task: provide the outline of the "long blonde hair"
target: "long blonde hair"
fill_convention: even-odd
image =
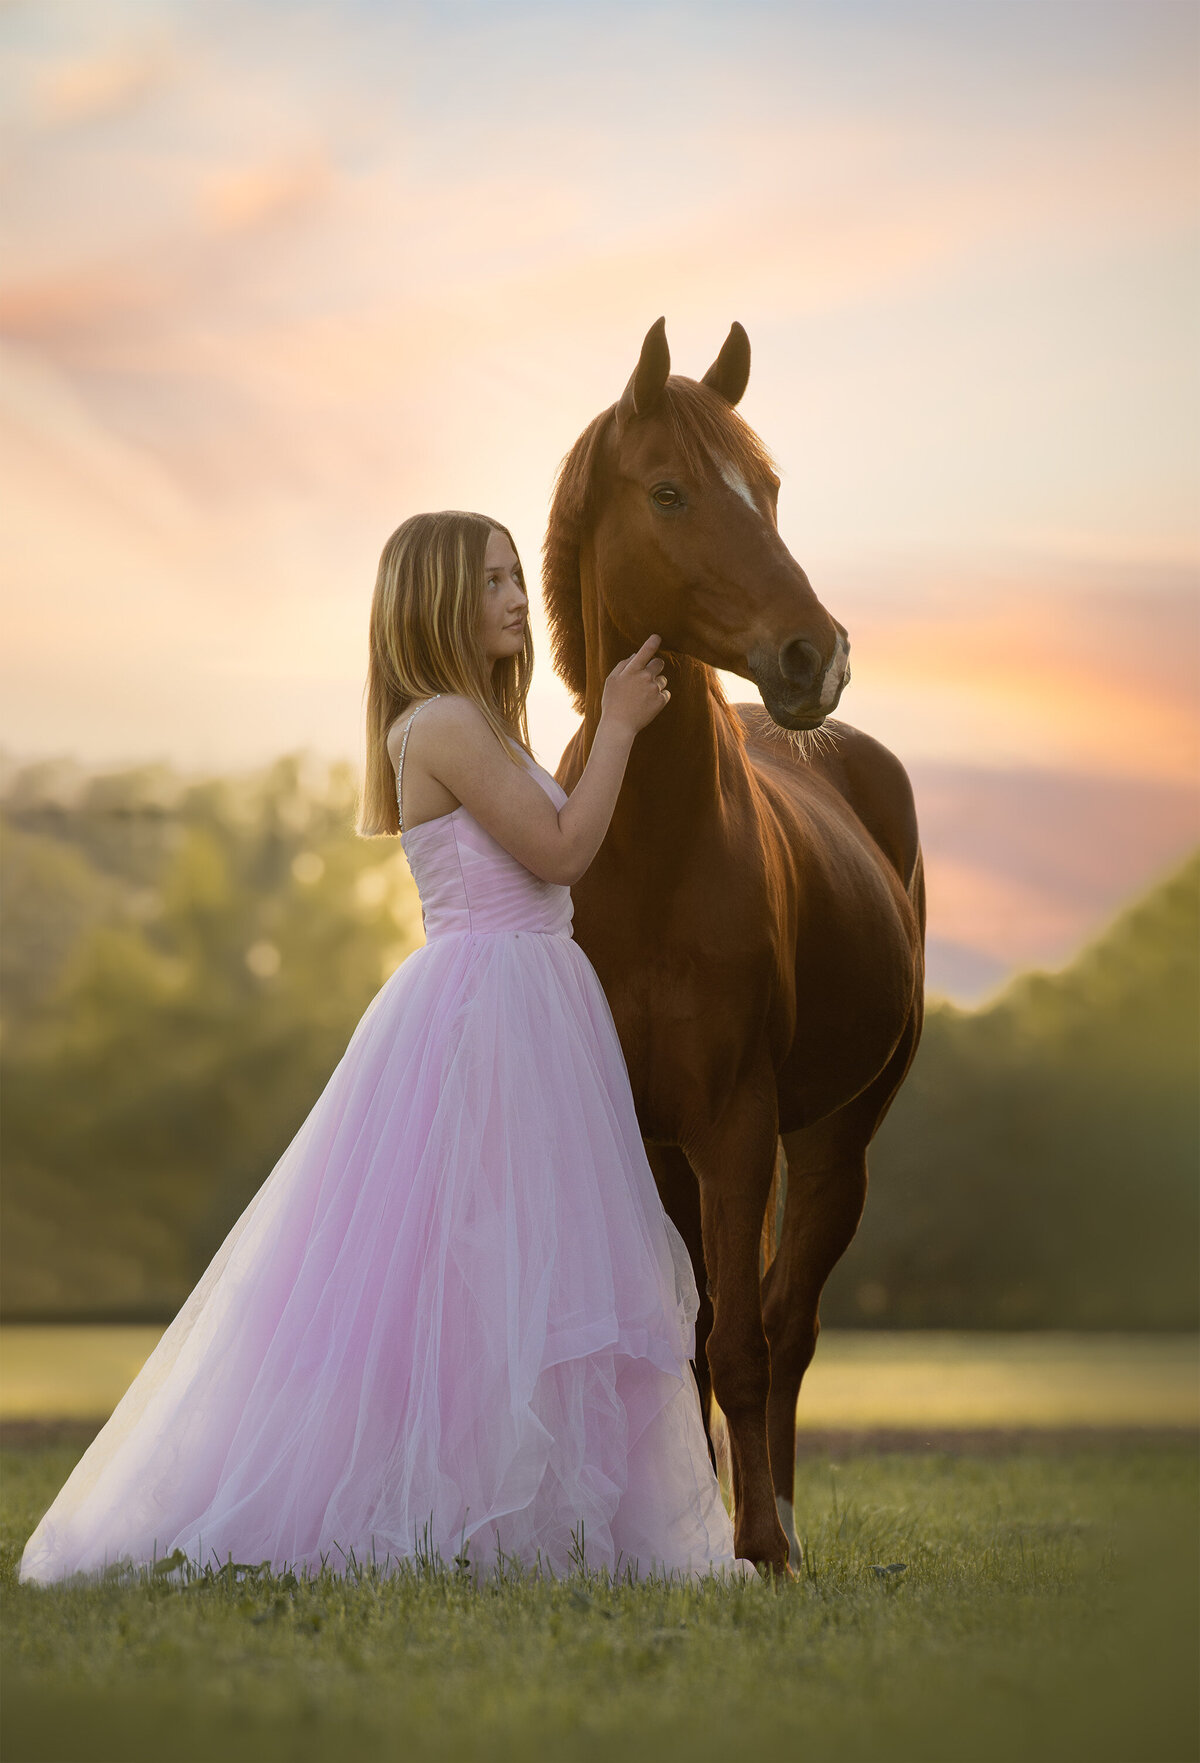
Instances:
[[[472,698],[488,720],[504,753],[516,765],[523,763],[506,738],[511,736],[532,758],[526,716],[526,702],[533,666],[532,638],[528,619],[522,651],[490,663],[477,635],[490,533],[502,532],[517,553],[509,531],[501,523],[476,513],[451,510],[411,516],[391,535],[381,554],[370,614],[368,672],[366,686],[366,760],[355,830],[363,837],[394,835],[399,831],[395,772],[387,747],[387,734],[408,705],[442,691]]]

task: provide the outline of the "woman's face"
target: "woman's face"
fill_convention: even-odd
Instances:
[[[480,637],[485,654],[492,662],[520,653],[524,646],[528,604],[526,591],[519,563],[509,542],[503,533],[493,529],[489,536],[485,557],[485,578],[480,619]]]

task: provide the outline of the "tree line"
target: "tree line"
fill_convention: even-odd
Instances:
[[[355,773],[294,754],[242,777],[187,777],[162,764],[95,773],[65,760],[10,767],[0,795],[0,1081],[3,1097],[2,1288],[5,1319],[169,1320],[320,1094],[371,996],[422,939],[419,902],[398,844],[354,835]],[[931,1000],[922,1049],[870,1152],[870,1191],[862,1227],[826,1288],[822,1320],[855,1326],[1185,1328],[1196,1325],[1199,854],[1127,911],[1063,973],[1021,975],[991,1006],[971,1012]]]

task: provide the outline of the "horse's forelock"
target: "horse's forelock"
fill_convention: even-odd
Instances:
[[[667,383],[663,405],[671,436],[685,466],[700,476],[709,466],[719,471],[730,464],[750,483],[777,473],[776,462],[760,438],[726,400],[709,388],[685,378],[673,377]]]

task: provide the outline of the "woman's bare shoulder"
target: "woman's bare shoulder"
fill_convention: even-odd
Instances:
[[[452,734],[480,735],[489,731],[489,724],[480,707],[470,698],[461,694],[441,693],[433,697],[409,703],[388,730],[386,744],[394,766],[398,763],[399,753],[405,730],[418,711],[422,711],[421,725],[426,736],[432,729]]]

